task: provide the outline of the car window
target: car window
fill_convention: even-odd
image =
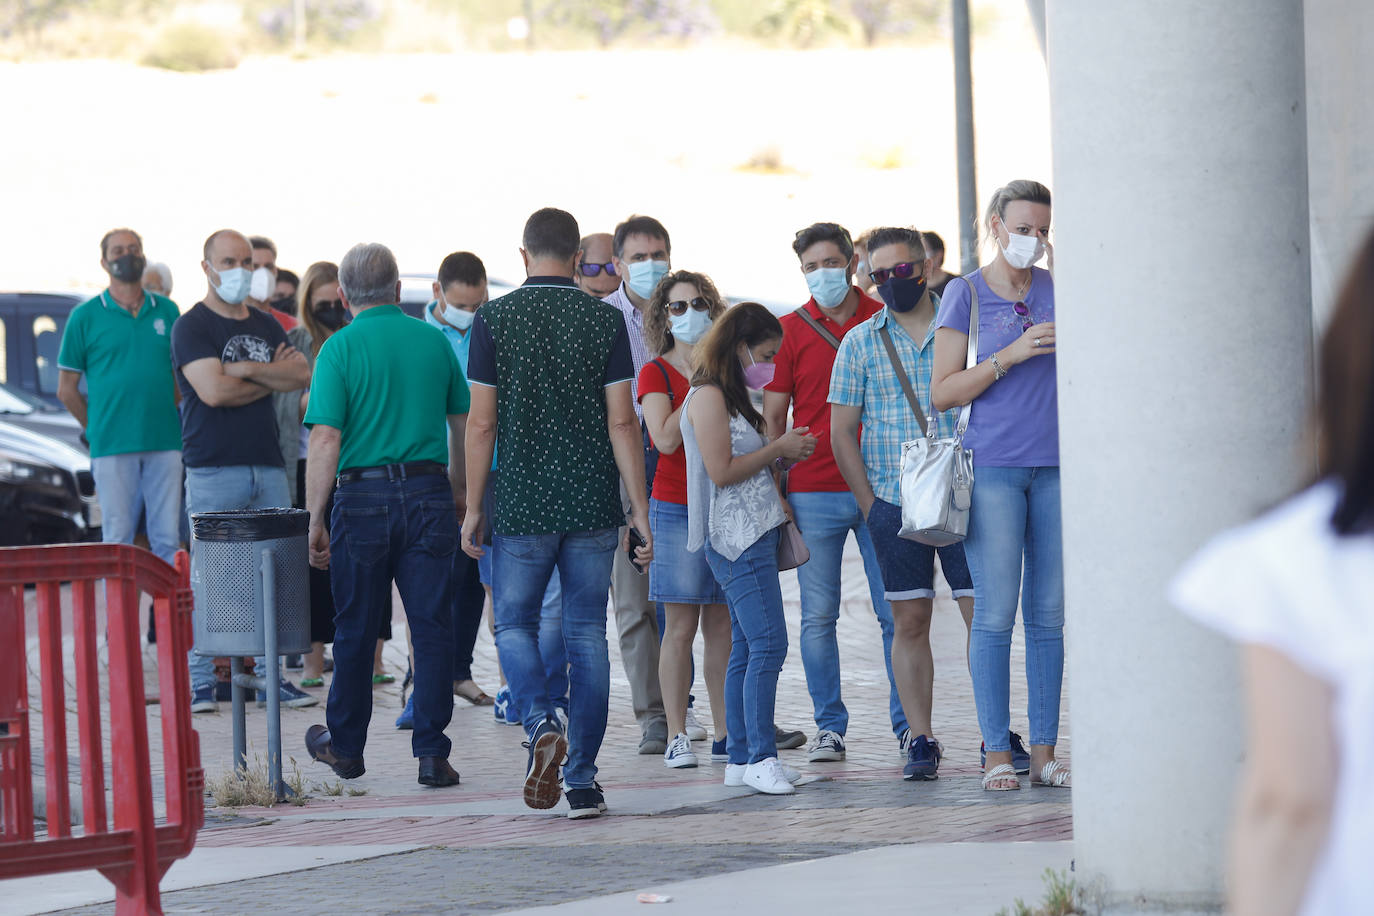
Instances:
[[[51,315],[39,315],[33,319],[32,330],[35,347],[38,389],[41,394],[56,394],[59,375],[57,360],[60,343],[57,321]]]

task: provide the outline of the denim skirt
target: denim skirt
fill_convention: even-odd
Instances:
[[[650,522],[654,543],[653,559],[650,564],[649,599],[658,602],[695,605],[725,603],[724,594],[709,568],[704,549],[693,553],[687,551],[688,510],[686,505],[650,499]]]

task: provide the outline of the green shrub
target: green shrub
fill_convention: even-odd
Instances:
[[[169,26],[162,31],[140,61],[141,65],[180,72],[199,72],[235,68],[239,61],[238,52],[232,42],[226,42],[221,33],[209,27],[193,23],[180,23]]]

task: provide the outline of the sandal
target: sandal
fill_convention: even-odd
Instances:
[[[374,686],[377,685],[393,683],[396,680],[394,676],[388,673],[381,673],[372,675],[372,682]]]
[[[475,706],[494,706],[495,700],[484,692],[472,679],[462,681],[455,681],[453,687],[454,695],[461,697]]]
[[[313,677],[311,678],[302,678],[299,682],[300,686],[304,688],[309,688],[322,687],[324,683],[323,677]]]
[[[1037,777],[1032,777],[1031,784],[1035,786],[1058,788],[1071,788],[1071,773],[1068,767],[1064,765],[1056,759],[1052,759],[1045,764]]]
[[[1001,764],[988,771],[982,778],[982,786],[984,791],[997,792],[1019,790],[1021,786],[1012,764]],[[993,783],[1004,783],[1009,780],[1012,784],[1005,784],[994,787]]]

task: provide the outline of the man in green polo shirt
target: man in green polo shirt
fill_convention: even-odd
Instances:
[[[108,232],[101,241],[101,265],[110,278],[108,289],[72,310],[61,339],[58,397],[85,429],[92,457],[92,472],[101,509],[104,542],[130,544],[137,532],[140,506],[146,507],[146,527],[151,549],[166,562],[172,562],[180,537],[182,442],[170,348],[172,326],[180,314],[173,301],[142,288],[145,261],[140,235],[127,228]],[[85,375],[88,394],[80,392],[79,381]]]
[[[454,648],[452,620],[454,554],[458,544],[458,519],[465,507],[463,446],[470,391],[453,349],[440,331],[401,312],[399,271],[392,251],[376,243],[351,248],[339,265],[340,294],[354,319],[326,341],[317,356],[305,421],[311,427],[306,474],[306,505],[310,512],[311,565],[329,569],[335,606],[334,674],[326,711],[327,726],[313,725],[305,735],[308,752],[347,780],[361,775],[372,702],[373,653],[383,614],[389,610],[392,579],[400,592],[412,637],[415,682],[412,750],[419,763],[418,783],[438,787],[458,784],[459,775],[448,762],[452,742],[443,734],[452,717]],[[331,486],[338,482],[329,524],[323,517]]]

